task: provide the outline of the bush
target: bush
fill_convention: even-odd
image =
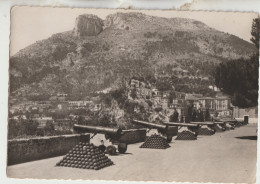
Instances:
[[[162,107],[158,107],[154,109],[157,113],[163,110]]]

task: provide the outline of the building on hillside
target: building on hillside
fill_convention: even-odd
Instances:
[[[215,98],[207,97],[201,97],[199,98],[198,98],[200,105],[201,109],[204,110],[208,109],[210,110],[214,110],[214,102]]]
[[[170,91],[165,91],[161,92],[163,98],[169,98],[170,96]]]
[[[64,96],[52,96],[48,99],[51,101],[66,101],[66,98],[68,97]]]
[[[155,97],[161,97],[162,96],[161,91],[160,91],[156,88],[152,88],[152,96]]]
[[[162,97],[161,100],[161,107],[164,109],[168,109],[169,105],[169,98],[167,97]]]
[[[37,117],[39,118],[34,118],[31,120],[38,122],[39,123],[38,128],[42,128],[46,126],[47,122],[52,122],[53,123],[54,122],[52,118],[53,117]]]
[[[202,95],[190,94],[186,94],[185,99],[187,105],[189,105],[187,106],[192,105],[193,108],[197,109],[201,108],[200,107],[199,97],[202,97]]]
[[[223,96],[221,97],[216,97],[214,101],[215,109],[217,115],[218,113],[218,116],[225,117],[230,117],[232,114],[231,107],[230,109],[231,105],[231,99],[228,97]]]
[[[102,104],[95,104],[93,109],[90,109],[95,112],[96,112],[101,110],[102,108]]]
[[[69,130],[73,128],[73,121],[69,119],[56,119],[54,123],[54,129],[57,130]]]
[[[169,104],[169,108],[172,109],[174,109],[178,107],[178,99],[173,99],[173,101]]]
[[[66,93],[57,93],[57,97],[67,97],[69,95]]]
[[[59,103],[57,106],[58,109],[60,110],[64,109],[62,110],[67,109],[68,109],[70,105],[67,103]]]
[[[139,88],[139,80],[131,79],[130,82],[130,88],[133,88],[131,89],[135,88]]]
[[[141,91],[141,96],[142,94],[143,98],[148,99],[150,99],[152,95],[152,91],[150,89],[146,88],[142,88]]]
[[[74,108],[85,108],[90,106],[93,105],[93,101],[85,101],[81,100],[79,101],[68,101],[69,107]]]
[[[20,119],[26,120],[27,119],[25,115],[15,115],[17,116],[14,116],[10,119],[18,120],[22,120]]]
[[[186,94],[182,92],[179,92],[175,91],[176,99],[185,99]]]
[[[183,69],[179,67],[174,68],[172,70],[174,75],[178,77],[181,77],[188,76],[189,71],[188,73],[188,71]]]

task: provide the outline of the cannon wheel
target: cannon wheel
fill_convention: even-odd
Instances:
[[[216,128],[213,128],[213,132],[216,133]]]
[[[169,143],[172,141],[172,136],[167,136],[167,140],[166,138],[168,144]]]
[[[115,155],[116,153],[116,147],[113,145],[109,145],[108,147],[107,145],[106,152],[110,155]]]
[[[125,143],[119,143],[118,145],[118,149],[119,153],[123,154],[124,153],[126,152],[127,148],[127,144]]]

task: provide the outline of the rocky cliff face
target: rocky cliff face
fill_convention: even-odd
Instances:
[[[75,24],[74,33],[75,35],[80,37],[83,36],[95,36],[99,34],[103,29],[103,20],[98,17],[94,15],[91,15],[85,14],[77,17]]]
[[[23,49],[10,59],[10,90],[13,91],[29,86],[26,94],[30,96],[30,91],[41,94],[47,94],[51,95],[60,92],[64,92],[75,96],[86,95],[112,86],[115,88],[120,85],[120,82],[131,77],[136,76],[140,77],[159,76],[169,77],[173,76],[175,68],[180,68],[188,71],[191,76],[199,74],[205,77],[209,77],[213,65],[228,59],[247,58],[256,51],[254,45],[239,38],[213,29],[198,21],[180,18],[166,18],[150,16],[140,13],[117,13],[108,16],[104,21],[94,15],[81,15],[77,18],[74,30],[56,34],[45,40],[39,41]],[[47,80],[49,75],[52,76],[52,80]]]

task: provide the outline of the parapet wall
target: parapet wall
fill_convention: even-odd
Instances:
[[[77,144],[81,141],[88,142],[89,142],[90,138],[89,134],[80,135],[78,134],[74,134],[72,135],[53,136],[27,139],[23,139],[9,140],[8,143],[8,165],[21,163],[36,160],[63,155],[65,154]]]

